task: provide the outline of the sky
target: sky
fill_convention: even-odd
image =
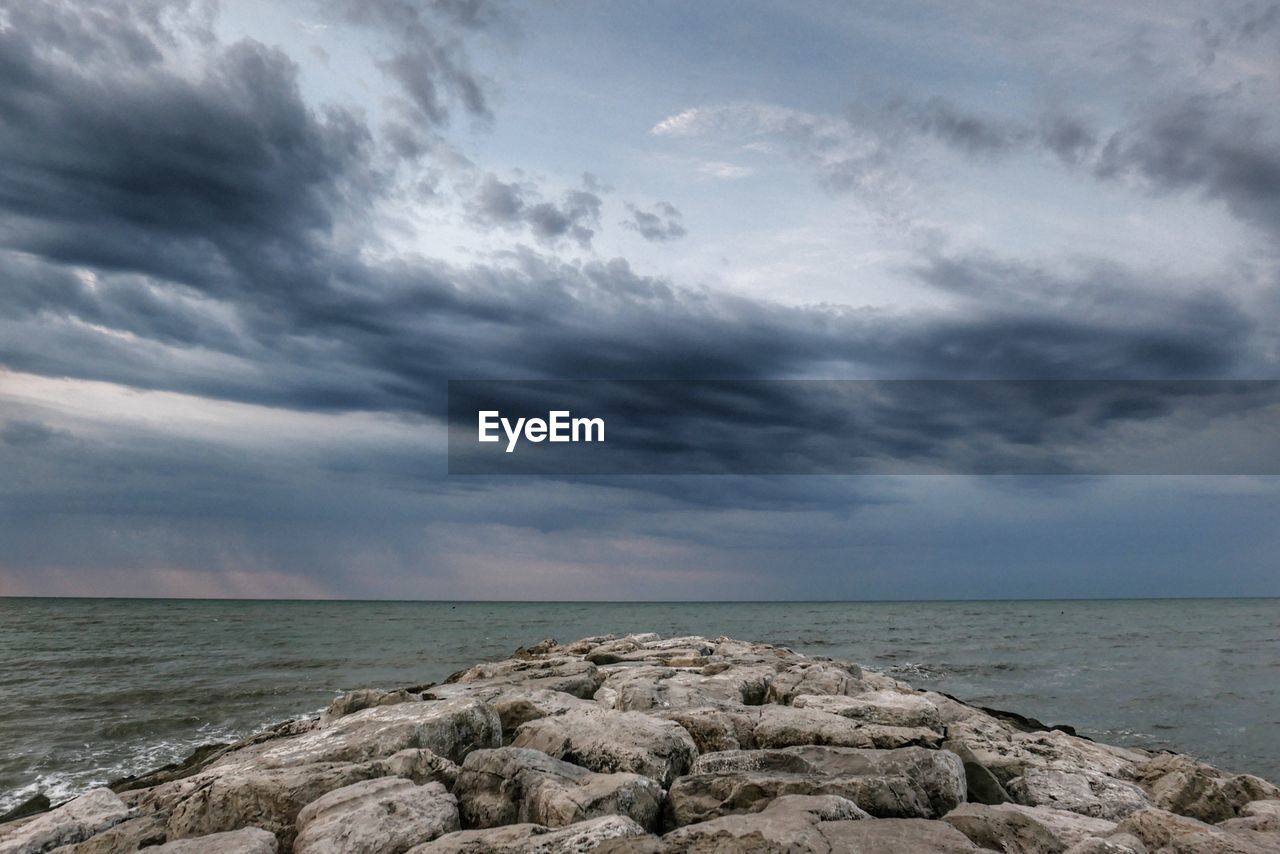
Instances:
[[[446,464],[445,383],[463,379],[1280,379],[1280,4],[1261,2],[644,2],[436,0],[0,0],[0,595],[453,599],[885,599],[1280,595],[1280,478],[1273,476],[449,476]]]

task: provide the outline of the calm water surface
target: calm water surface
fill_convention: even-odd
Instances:
[[[477,661],[504,657],[514,648],[549,636],[564,640],[611,632],[725,635],[786,645],[806,653],[853,660],[922,686],[1055,723],[1073,723],[1083,734],[1109,742],[1184,750],[1225,768],[1280,780],[1280,599],[902,603],[447,603],[0,599],[0,812],[40,790],[57,800],[104,781],[182,758],[198,744],[235,738],[280,720],[318,711],[337,693],[359,687],[392,687],[435,680]]]

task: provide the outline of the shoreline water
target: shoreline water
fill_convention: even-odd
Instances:
[[[1223,768],[1275,777],[1280,771],[1280,754],[1263,734],[1273,725],[1280,651],[1277,600],[1076,600],[873,603],[587,603],[245,602],[200,600],[0,599],[0,677],[7,699],[0,699],[0,725],[14,741],[0,750],[0,813],[41,789],[57,800],[96,784],[180,759],[203,742],[230,741],[299,713],[321,709],[341,690],[430,682],[479,659],[500,657],[534,636],[586,636],[611,624],[626,630],[654,626],[666,633],[755,635],[806,653],[850,659],[973,702],[1079,727],[1082,734],[1109,742],[1187,751]],[[28,710],[36,706],[52,710],[46,720],[32,720]]]
[[[1280,849],[1280,787],[1256,776],[1226,772],[1185,755],[1102,744],[1016,713],[983,709],[848,662],[751,641],[642,633],[591,637],[565,644],[549,639],[519,647],[509,658],[474,664],[435,683],[391,690],[361,689],[338,696],[318,718],[293,720],[230,746],[204,750],[184,763],[91,791],[55,808],[0,823],[0,851],[110,854],[154,846],[158,854],[243,852],[460,854],[464,852],[589,851],[636,854],[777,850],[824,852],[832,850],[972,852],[989,849],[1141,854],[1150,850],[1263,852]]]

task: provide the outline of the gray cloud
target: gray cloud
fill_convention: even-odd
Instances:
[[[468,205],[472,221],[480,225],[512,229],[526,227],[542,243],[553,244],[563,239],[570,239],[583,247],[589,246],[600,224],[601,197],[590,189],[593,182],[585,183],[584,188],[567,191],[559,203],[544,200],[536,186],[530,182],[503,182],[492,174],[486,174]]]
[[[687,235],[687,231],[682,222],[682,213],[668,202],[660,201],[654,205],[652,211],[646,211],[628,202],[627,207],[630,217],[621,223],[626,228],[637,232],[646,240],[652,242],[666,242],[678,239]]]

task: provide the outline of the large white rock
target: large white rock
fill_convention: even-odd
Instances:
[[[555,830],[536,824],[519,824],[487,829],[466,830],[447,835],[409,850],[409,854],[566,854],[594,851],[597,846],[610,840],[619,840],[646,836],[645,831],[632,820],[620,816],[609,816],[580,822],[562,829]]]
[[[439,782],[419,786],[404,778],[381,778],[356,783],[330,792],[306,805],[299,813],[296,824],[298,831],[293,848],[296,854],[400,854],[415,845],[461,829],[456,799]]]
[[[274,834],[259,828],[248,827],[237,830],[219,833],[188,839],[177,840],[158,846],[145,848],[146,854],[275,854],[278,850],[278,843]]]
[[[127,819],[131,813],[118,795],[106,788],[98,788],[90,791],[55,809],[31,819],[6,826],[0,824],[0,854],[38,854],[55,848],[80,842]]]
[[[605,709],[583,709],[532,721],[519,727],[512,746],[535,749],[600,773],[629,772],[647,776],[666,788],[673,779],[689,770],[697,754],[696,744],[686,730],[677,723],[634,712],[622,712]]]
[[[1008,792],[1017,802],[1029,806],[1046,806],[1065,810],[1084,815],[1116,821],[1134,811],[1150,806],[1150,800],[1144,791],[1136,784],[1112,778],[1098,772],[1083,770],[1067,771],[1054,769],[1028,768],[1023,775],[1009,782],[1007,786]]]

